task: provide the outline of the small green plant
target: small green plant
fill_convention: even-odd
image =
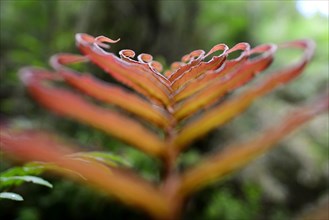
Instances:
[[[119,57],[102,49],[108,47],[108,43],[118,42],[102,36],[95,38],[86,34],[76,34],[77,45],[84,55],[62,54],[51,57],[51,64],[55,71],[33,68],[24,68],[20,74],[22,81],[36,101],[57,114],[89,125],[123,141],[150,156],[158,159],[162,163],[160,179],[155,182],[146,180],[133,172],[121,159],[106,152],[82,152],[78,148],[47,133],[36,130],[24,131],[16,131],[2,126],[0,146],[5,153],[26,161],[35,161],[46,163],[46,167],[107,192],[127,204],[139,207],[156,219],[179,219],[189,196],[195,191],[236,171],[258,156],[269,150],[280,140],[302,124],[319,114],[328,110],[328,97],[322,97],[311,104],[301,108],[286,117],[282,123],[267,130],[256,137],[241,143],[232,144],[223,150],[204,157],[202,161],[183,171],[179,169],[178,158],[195,141],[216,128],[225,124],[242,112],[255,100],[279,86],[292,80],[300,74],[312,56],[315,44],[307,39],[278,45],[266,44],[251,48],[248,43],[239,43],[230,49],[224,44],[218,44],[207,53],[202,50],[196,50],[182,57],[181,61],[172,63],[170,70],[164,71],[160,63],[156,61],[148,54],[140,54],[134,59],[135,53],[131,50],[122,50]],[[232,95],[233,91],[247,83],[270,65],[278,48],[295,48],[303,50],[303,55],[296,64],[275,72],[259,83]],[[89,74],[81,74],[68,67],[69,64],[92,61],[118,81],[131,88],[135,93],[117,85],[99,80]],[[77,90],[74,91],[57,85],[64,82]],[[241,52],[234,60],[227,57],[234,52]],[[106,105],[116,106],[116,109],[96,103],[101,102]]]
[[[23,201],[24,200],[22,196],[16,193],[12,192],[9,191],[10,188],[18,186],[24,183],[25,182],[33,182],[31,183],[42,185],[50,188],[54,187],[50,183],[42,178],[41,178],[36,175],[40,175],[43,171],[45,167],[41,164],[34,163],[30,163],[20,167],[14,167],[0,173],[0,190],[4,192],[0,192],[0,199],[7,199],[19,201]]]

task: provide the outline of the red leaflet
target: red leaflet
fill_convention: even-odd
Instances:
[[[190,169],[183,174],[182,181],[180,189],[180,193],[187,195],[207,184],[225,176],[241,168],[256,157],[261,155],[275,146],[274,144],[289,134],[295,129],[308,121],[318,114],[328,111],[329,105],[329,97],[328,94],[310,105],[301,108],[290,114],[278,125],[263,132],[257,137],[243,143],[234,144],[225,148],[224,152],[217,152],[204,159],[201,163]],[[209,175],[210,172],[214,175]]]
[[[206,71],[203,75],[199,76],[195,79],[190,80],[189,83],[182,88],[177,91],[176,92],[174,98],[176,102],[178,102],[183,99],[190,96],[195,93],[206,87],[212,83],[213,83],[215,79],[219,79],[220,78],[225,77],[226,74],[232,72],[233,70],[238,68],[245,62],[249,55],[250,46],[246,43],[239,43],[229,50],[228,49],[227,54],[238,50],[242,50],[243,51],[239,57],[233,60],[225,60],[225,64],[221,65],[214,70],[210,70]]]
[[[46,162],[56,166],[54,170],[70,177],[77,178],[76,173],[80,178],[78,180],[94,187],[116,197],[126,203],[133,204],[146,210],[155,216],[159,217],[168,215],[169,211],[169,206],[163,198],[160,192],[153,186],[144,180],[135,176],[119,171],[114,168],[107,167],[102,164],[91,160],[87,161],[79,160],[69,156],[73,153],[72,146],[68,146],[64,147],[62,143],[47,134],[33,131],[25,132],[14,132],[1,127],[0,140],[0,145],[1,149],[23,160],[30,161]]]
[[[203,56],[202,57],[203,51],[199,53],[202,54],[198,56],[198,60],[203,60],[208,56],[215,52],[220,51],[218,50],[223,50],[223,51],[219,56],[215,56],[208,62],[201,62],[192,66],[187,70],[185,72],[181,71],[177,71],[176,74],[171,77],[172,82],[171,86],[173,90],[176,90],[183,86],[190,81],[200,76],[208,70],[211,70],[219,68],[225,60],[226,58],[226,52],[229,48],[224,44],[219,44],[212,48],[207,55]],[[195,56],[190,55],[186,57],[181,58],[183,59],[181,60],[189,60],[194,58]]]
[[[60,72],[63,77],[69,84],[91,96],[96,98],[103,102],[116,105],[122,108],[162,127],[166,127],[168,122],[164,112],[161,112],[161,109],[147,102],[135,94],[129,92],[124,89],[113,84],[103,82],[90,75],[79,76],[73,73],[67,72]]]
[[[61,115],[69,117],[90,125],[116,137],[117,137],[128,143],[133,145],[150,154],[156,156],[161,156],[163,153],[165,145],[155,134],[149,131],[137,122],[125,116],[115,112],[104,109],[87,102],[80,96],[74,93],[64,89],[58,89],[47,86],[43,86],[39,80],[43,73],[39,71],[31,69],[25,69],[21,71],[22,77],[33,97],[44,106]]]
[[[173,82],[180,77],[187,71],[194,66],[198,65],[202,60],[204,56],[205,52],[202,50],[196,50],[182,57],[182,62],[176,62],[172,63],[171,67],[171,71],[172,70],[170,74],[166,74],[168,75],[168,80],[171,82]]]
[[[168,97],[170,91],[168,87],[160,79],[160,77],[156,77],[156,75],[152,74],[152,70],[147,68],[142,65],[124,61],[125,60],[121,59],[110,53],[107,53],[100,48],[97,43],[91,43],[84,40],[84,34],[77,34],[76,38],[78,45],[80,49],[91,61],[95,63],[118,80],[134,89],[147,97],[151,97],[159,101],[165,105],[169,105],[170,102]]]
[[[80,75],[77,74],[65,67],[61,66],[61,64],[66,64],[86,59],[84,57],[68,54],[63,54],[52,57],[52,65],[58,69],[60,74],[69,84],[83,92],[97,99],[106,103],[113,104],[118,106],[145,119],[158,125],[162,127],[166,127],[168,122],[166,118],[165,113],[155,106],[141,98],[139,96],[113,84],[103,82],[88,74]]]
[[[224,61],[226,57],[225,56],[221,56],[219,57],[215,57],[208,62],[202,62],[195,66],[191,68],[174,81],[172,82],[172,86],[171,84],[173,90],[176,90],[180,88],[188,83],[192,80],[203,75],[206,71],[210,70],[215,69],[221,66],[221,65]]]
[[[242,64],[232,72],[228,72],[224,67],[225,74],[221,74],[221,69],[218,70],[218,73],[215,72],[214,74],[218,74],[222,77],[217,77],[212,83],[196,94],[178,106],[175,113],[175,117],[180,120],[190,115],[222,97],[226,93],[228,92],[249,80],[257,73],[263,70],[271,63],[276,47],[271,45],[266,45],[255,48],[251,53],[255,52],[259,53],[262,49],[263,54],[256,59],[251,60],[246,62]]]
[[[314,49],[314,43],[309,41],[299,41],[288,44],[286,46],[296,47],[304,49],[304,54],[300,62],[294,66],[290,68],[279,71],[271,76],[266,80],[255,88],[251,88],[246,91],[238,96],[226,101],[222,104],[216,107],[202,115],[199,119],[194,121],[182,128],[181,132],[178,136],[175,141],[177,148],[184,148],[188,144],[192,142],[196,139],[202,136],[211,130],[225,123],[244,110],[257,98],[267,93],[283,83],[287,83],[292,79],[300,74],[303,69],[312,56]],[[181,117],[178,113],[176,117],[180,118]]]

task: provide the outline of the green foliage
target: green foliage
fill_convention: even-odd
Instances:
[[[209,205],[206,210],[206,214],[205,219],[212,220],[218,219],[233,220],[239,219],[240,220],[244,220],[257,219],[260,208],[261,191],[257,186],[249,185],[244,185],[242,189],[242,193],[245,198],[241,200],[237,200],[234,195],[231,189],[227,188],[222,188],[215,193],[210,197]]]
[[[0,177],[10,177],[14,176],[33,175],[37,175],[41,174],[44,170],[44,166],[42,164],[38,163],[34,162],[36,163],[28,163],[23,166],[13,167],[7,170],[2,172],[0,175]]]
[[[6,199],[18,201],[23,201],[23,197],[18,194],[11,192],[1,192],[0,195],[0,199]]]
[[[86,152],[76,153],[69,156],[74,157],[90,159],[94,159],[95,160],[103,163],[110,166],[114,166],[114,167],[118,165],[127,166],[127,167],[131,166],[129,162],[125,160],[121,157],[112,153],[99,151],[98,152],[94,151],[95,152]]]
[[[28,176],[24,175],[26,176],[18,176],[4,177],[0,177],[1,184],[0,186],[2,187],[14,185],[19,185],[23,183],[24,182],[32,182],[32,183],[41,185],[46,186],[50,188],[52,188],[52,185],[47,181],[39,177],[33,176]]]
[[[13,187],[17,187],[24,183],[25,182],[31,182],[35,184],[42,185],[51,188],[53,187],[52,184],[42,178],[33,175],[39,175],[44,171],[44,167],[40,164],[36,163],[30,163],[20,167],[14,167],[0,173],[0,190],[7,190]],[[1,192],[0,195],[0,199],[9,199],[19,201],[23,201],[23,197],[20,195],[16,193],[10,192]]]

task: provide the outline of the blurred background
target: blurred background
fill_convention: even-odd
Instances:
[[[67,119],[59,118],[38,106],[26,93],[17,76],[18,70],[25,66],[39,66],[49,68],[48,60],[51,55],[61,52],[79,53],[75,47],[74,34],[81,32],[88,33],[94,36],[103,35],[114,39],[121,38],[120,42],[110,47],[114,53],[127,48],[135,50],[136,54],[144,52],[151,54],[166,66],[192,50],[199,49],[209,50],[214,44],[225,43],[230,47],[239,42],[248,42],[253,46],[265,43],[279,43],[296,39],[310,38],[316,42],[317,48],[313,61],[299,78],[285,87],[280,88],[259,100],[246,112],[229,124],[213,132],[198,142],[179,159],[182,169],[195,163],[205,154],[233,141],[246,139],[267,127],[277,123],[287,113],[328,88],[328,43],[329,37],[328,10],[329,6],[327,1],[228,1],[132,0],[103,1],[94,0],[72,1],[55,0],[43,1],[17,0],[13,1],[1,0],[0,15],[0,121],[10,121],[20,127],[38,127],[53,131],[84,146],[102,146],[106,150],[122,155],[145,178],[157,181],[159,164],[141,153],[102,133]],[[280,143],[280,147],[255,161],[238,173],[199,192],[190,199],[183,219],[262,220],[289,220],[316,210],[328,202],[329,165],[328,126],[328,114],[315,119],[290,137]],[[23,195],[26,201],[20,202],[0,200],[0,219],[30,220],[51,219],[148,219],[138,210],[134,210],[102,194],[57,176],[45,174],[45,178],[54,184],[54,189],[49,189],[31,184],[25,184],[13,190]],[[279,52],[277,60],[273,64],[273,69],[289,65],[293,59],[292,55]],[[2,157],[0,171],[5,170],[16,164]],[[107,80],[102,71],[92,66],[87,66],[88,70]]]

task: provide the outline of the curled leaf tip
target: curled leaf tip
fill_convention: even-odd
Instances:
[[[90,35],[83,33],[78,33],[77,35],[76,33],[76,38],[77,42],[82,43],[87,43],[97,45],[101,47],[108,48],[110,46],[104,43],[116,43],[121,39],[119,38],[116,40],[111,39],[107,37],[103,36],[94,37]]]
[[[108,43],[116,43],[121,40],[120,39],[119,37],[117,40],[114,40],[110,38],[103,36],[99,36],[95,38],[95,41],[98,42],[105,43],[103,42]]]
[[[63,53],[59,53],[61,54],[56,54],[52,56],[51,57],[49,62],[51,66],[55,69],[59,69],[63,68],[64,65],[77,63],[84,62],[88,62],[89,60],[86,56],[73,54]]]

